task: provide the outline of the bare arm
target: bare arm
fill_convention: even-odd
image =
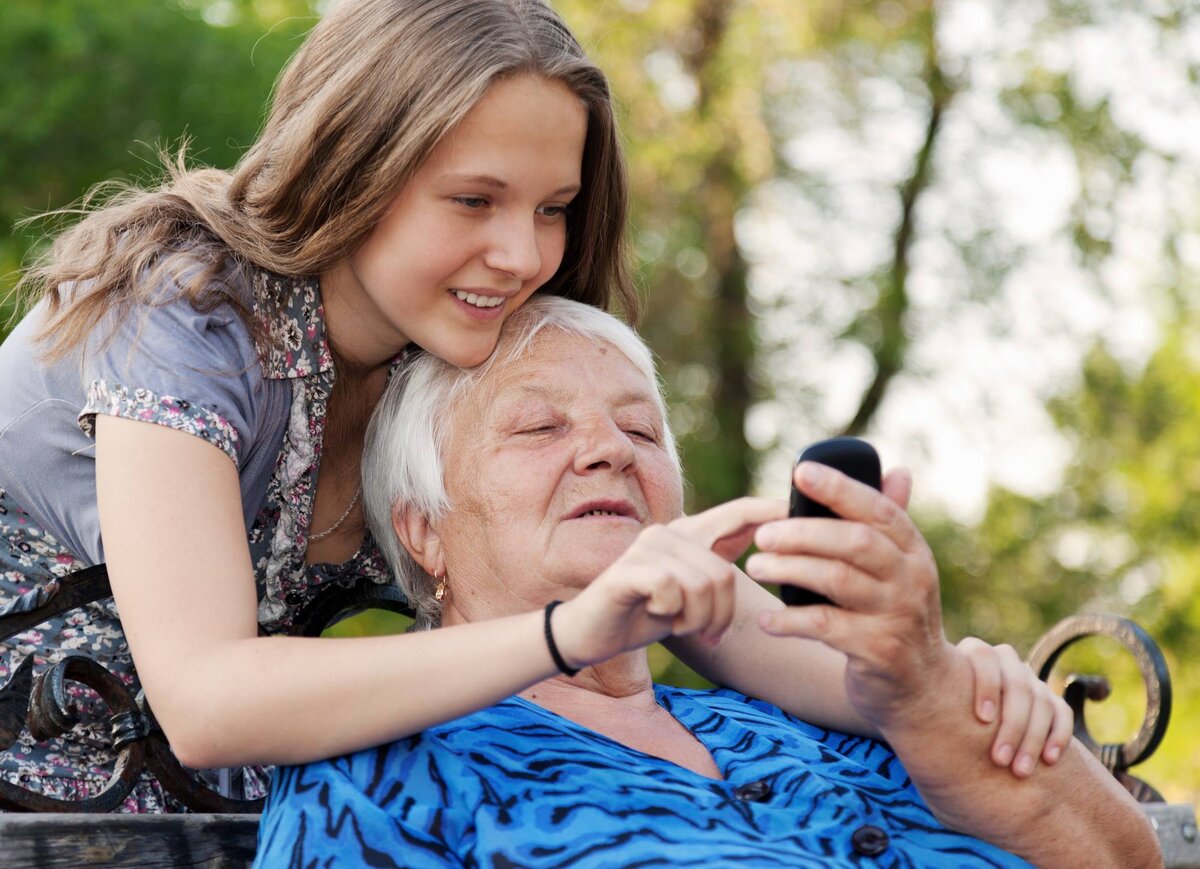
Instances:
[[[717,646],[705,645],[694,635],[668,637],[663,644],[690,667],[716,684],[734,687],[745,694],[771,703],[799,718],[825,728],[877,738],[882,735],[877,726],[859,713],[849,701],[844,683],[846,655],[818,641],[796,636],[774,636],[763,631],[758,622],[759,614],[785,610],[779,599],[738,570],[735,618]]]
[[[921,794],[943,823],[1012,851],[1041,867],[1075,867],[1086,852],[1089,866],[1128,869],[1162,866],[1156,834],[1129,794],[1077,740],[1072,740],[1059,763],[1025,780],[1016,779],[986,760],[984,752],[994,730],[963,713],[970,693],[969,664],[949,646],[941,662],[925,674],[938,688],[922,691],[919,702],[893,716],[883,728],[885,738],[900,757]]]
[[[255,582],[243,525],[239,484],[234,466],[219,449],[191,435],[146,423],[99,415],[97,422],[97,496],[109,575],[127,640],[145,690],[177,756],[190,767],[307,762],[398,739],[498,702],[558,672],[545,642],[541,610],[401,636],[352,639],[257,637]],[[586,589],[554,612],[561,652],[580,667],[676,634],[719,635],[732,612],[734,569],[725,559],[660,526],[645,529],[628,551]]]
[[[669,637],[663,642],[688,665],[712,681],[769,702],[806,721],[830,729],[878,738],[882,735],[877,725],[858,711],[847,696],[845,679],[847,659],[842,651],[809,638],[766,633],[759,624],[762,616],[787,610],[780,600],[737,570],[736,605],[729,625],[716,646],[705,643],[695,634]],[[993,763],[1021,777],[1032,775],[1040,759],[1055,764],[1070,740],[1074,718],[1069,707],[1025,666],[1010,647],[994,647],[970,637],[963,643],[971,669],[973,692],[968,705],[982,724],[1000,723],[988,752]],[[760,524],[784,517],[784,504],[767,499],[744,498],[672,524],[728,559],[739,558]],[[906,505],[912,485],[906,471],[892,472],[884,479],[884,495],[901,506]]]
[[[225,454],[196,437],[151,424],[102,416],[97,420],[97,484],[102,532],[113,592],[136,666],[153,708],[181,761],[196,768],[248,763],[295,763],[321,758],[398,738],[491,704],[555,673],[542,635],[541,612],[418,634],[349,640],[257,636],[255,583],[246,542],[236,470]]]
[[[841,606],[792,607],[761,617],[762,626],[772,633],[820,640],[846,654],[845,686],[848,699],[861,714],[877,726],[899,756],[931,808],[947,825],[1008,849],[1041,866],[1075,866],[1086,851],[1089,865],[1120,867],[1161,865],[1157,840],[1132,798],[1075,742],[1057,765],[1021,781],[989,763],[986,751],[995,727],[981,724],[971,712],[971,672],[965,655],[947,643],[943,635],[936,567],[926,544],[905,512],[895,502],[833,471],[803,464],[796,482],[805,492],[849,520],[787,520],[762,526],[756,538],[762,551],[747,563],[749,574],[761,580],[791,582],[825,594]]]

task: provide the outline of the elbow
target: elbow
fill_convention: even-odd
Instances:
[[[1144,867],[1144,869],[1161,869],[1164,864],[1164,856],[1155,825],[1151,818],[1139,809],[1136,825],[1130,838],[1130,853],[1127,858],[1123,854],[1116,865],[1134,867]]]
[[[175,759],[183,766],[191,770],[218,769],[226,765],[217,762],[213,756],[202,752],[191,754],[187,748],[181,749],[171,743],[170,747]]]
[[[212,769],[240,765],[243,760],[235,756],[231,748],[205,735],[204,729],[193,726],[169,727],[164,726],[163,731],[172,753],[177,761],[184,766],[193,769]]]
[[[209,703],[203,707],[205,711],[188,713],[183,710],[164,710],[163,714],[156,713],[159,725],[176,760],[186,767],[193,769],[211,769],[243,765],[254,761],[247,759],[247,745],[245,740],[239,738],[231,725],[234,720],[229,716],[222,716],[221,711]]]

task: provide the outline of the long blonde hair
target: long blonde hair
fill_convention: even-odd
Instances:
[[[628,186],[607,79],[587,57],[560,17],[543,0],[341,0],[316,26],[278,79],[263,132],[231,171],[188,167],[182,146],[156,191],[126,186],[94,206],[84,202],[84,219],[58,236],[53,245],[23,275],[17,287],[27,302],[47,296],[51,315],[42,331],[49,358],[60,357],[82,342],[112,307],[155,298],[157,288],[174,281],[198,309],[237,298],[221,290],[222,282],[249,264],[291,277],[317,275],[358,248],[432,149],[500,78],[526,73],[561,82],[581,99],[589,115],[579,194],[573,206],[563,264],[542,290],[603,308],[614,304],[632,319],[639,313],[625,250]]]

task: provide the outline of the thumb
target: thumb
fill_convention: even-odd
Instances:
[[[656,617],[671,617],[679,613],[683,608],[684,602],[683,593],[679,583],[668,575],[660,575],[644,590],[646,597],[645,611],[649,615]]]

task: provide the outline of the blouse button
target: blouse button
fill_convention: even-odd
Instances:
[[[740,786],[733,791],[736,798],[742,801],[755,802],[762,802],[769,798],[771,791],[769,784],[763,780],[759,780]]]
[[[889,838],[886,832],[880,828],[872,825],[864,825],[853,832],[851,840],[853,848],[858,854],[869,857],[875,857],[882,853],[889,846]]]
[[[302,592],[294,591],[289,591],[284,594],[284,600],[287,605],[294,607],[299,605],[304,602],[305,597]]]

